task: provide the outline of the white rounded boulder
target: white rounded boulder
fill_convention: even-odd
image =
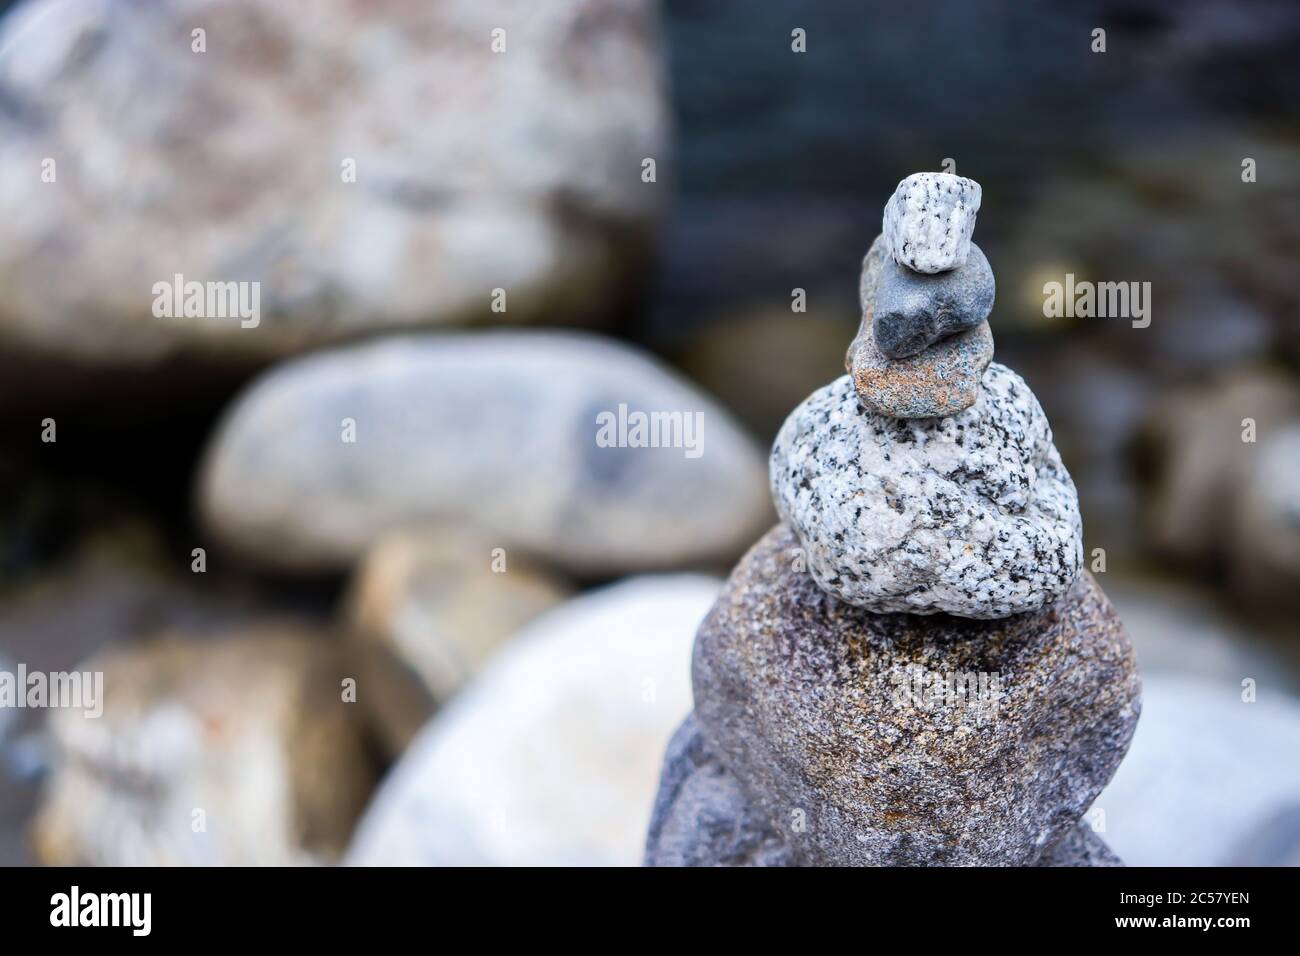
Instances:
[[[719,592],[721,581],[696,574],[633,578],[572,600],[531,623],[418,735],[373,802],[356,833],[346,861],[356,865],[634,865],[640,862],[661,760],[670,737],[691,708],[690,659],[695,632]]]

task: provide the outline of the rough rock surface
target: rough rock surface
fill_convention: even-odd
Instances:
[[[647,840],[645,866],[797,866],[802,864],[787,840],[772,827],[738,781],[709,750],[693,714],[683,724],[669,744]],[[1080,822],[1038,858],[1036,866],[1080,867],[1123,866],[1122,862],[1087,824]]]
[[[987,319],[992,310],[995,297],[995,279],[988,261],[978,246],[972,244],[970,255],[960,267],[934,275],[926,275],[914,272],[886,258],[876,283],[872,324],[873,336],[879,350],[887,357],[897,359],[917,355],[939,340],[974,327]]]
[[[572,599],[529,624],[422,730],[383,785],[357,831],[347,861],[360,865],[638,865],[642,859],[650,802],[666,745],[690,708],[689,649],[699,623],[718,593],[719,580],[694,574],[638,577]]]
[[[886,263],[892,261],[882,235],[878,235],[864,256],[861,264],[859,284],[859,304],[864,317],[869,313],[874,315],[874,304],[880,276]],[[869,326],[871,320],[865,320]]]
[[[353,583],[348,604],[350,648],[356,661],[361,701],[391,753],[401,753],[419,728],[526,623],[567,598],[570,589],[518,556],[494,555],[492,544],[464,531],[448,528],[420,528],[394,532],[383,537],[367,554]]]
[[[28,0],[7,13],[0,30],[0,343],[83,361],[143,365],[178,353],[257,361],[361,333],[478,319],[526,322],[615,307],[639,264],[662,191],[640,181],[642,159],[664,156],[668,129],[655,5],[644,0],[558,0],[541,7],[502,0],[401,0],[379,4],[320,0],[306,25],[292,5],[272,0],[131,3]],[[193,281],[260,281],[261,323],[242,329],[237,319],[154,317],[152,286],[179,273]],[[508,313],[492,314],[492,289],[508,290]],[[194,53],[191,29],[206,28],[206,51]],[[57,160],[55,183],[41,180],[46,156]],[[493,52],[495,29],[505,30],[506,53]]]
[[[677,731],[668,745],[647,837],[645,861],[646,866],[793,866],[799,862],[789,844],[774,830],[734,776],[709,751],[692,712]]]
[[[966,261],[981,199],[981,188],[977,182],[948,173],[923,172],[910,175],[900,182],[886,205],[883,220],[883,235],[889,252],[898,263],[916,272],[932,274],[958,267]]]
[[[692,663],[696,715],[708,746],[752,794],[770,821],[799,819],[788,839],[809,864],[1026,865],[1073,828],[1110,778],[1124,753],[1138,718],[1140,688],[1131,647],[1115,614],[1091,576],[1084,573],[1061,601],[1041,611],[996,621],[873,614],[833,599],[803,570],[798,542],[787,528],[778,525],[743,558],[697,635]],[[982,693],[935,694],[939,682],[987,675]],[[927,683],[917,693],[917,674]]]
[[[1081,821],[1054,845],[1046,850],[1035,865],[1046,867],[1124,867],[1124,862],[1086,822]]]
[[[171,636],[99,655],[83,663],[77,670],[104,672],[103,716],[87,719],[79,709],[50,712],[56,764],[32,832],[36,855],[46,865],[83,866],[177,865],[291,865],[334,862],[345,845],[375,781],[356,704],[344,701],[341,683],[346,673],[334,642],[280,623],[263,623],[211,641]]]
[[[790,415],[773,445],[769,473],[777,509],[805,546],[809,568],[820,587],[847,602],[876,612],[945,613],[978,618],[994,618],[1038,609],[1058,599],[1077,577],[1082,561],[1081,521],[1074,487],[1053,444],[1050,427],[1034,395],[1015,373],[996,363],[989,368],[975,404],[954,418],[899,421],[864,410],[850,380],[844,376],[814,393]]]
[[[345,568],[385,531],[415,522],[460,522],[513,555],[516,549],[575,573],[604,575],[734,558],[772,521],[761,453],[725,411],[699,391],[631,348],[592,335],[503,331],[391,338],[304,357],[276,366],[246,391],[219,427],[208,449],[199,489],[201,510],[215,537],[258,563],[294,571]],[[679,413],[676,427],[633,431],[632,414]],[[628,412],[626,435],[614,426],[602,434],[602,415],[616,427],[620,405]],[[348,421],[355,424],[355,442],[344,441]]]
[[[936,343],[920,354],[904,359],[890,359],[879,351],[867,320],[847,351],[845,365],[863,402],[880,414],[899,419],[939,418],[959,414],[975,402],[981,379],[994,354],[993,338],[987,320],[969,330]]]

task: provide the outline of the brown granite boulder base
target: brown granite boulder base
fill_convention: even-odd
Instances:
[[[707,748],[737,779],[802,861],[816,865],[1032,865],[1071,831],[1111,776],[1126,750],[1140,712],[1140,689],[1133,652],[1115,612],[1094,580],[1085,572],[1063,599],[1041,611],[987,622],[940,615],[873,614],[840,602],[823,592],[807,572],[795,537],[780,525],[759,541],[741,561],[697,635],[692,666],[696,713]],[[979,703],[915,692],[917,674],[933,685],[958,674],[997,676],[1001,696]]]

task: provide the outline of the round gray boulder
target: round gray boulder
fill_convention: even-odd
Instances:
[[[601,575],[735,558],[772,520],[761,454],[724,409],[634,349],[584,334],[502,332],[397,338],[320,353],[279,365],[254,384],[234,406],[210,443],[200,481],[199,503],[213,535],[257,563],[289,571],[345,568],[385,531],[418,522],[463,524],[509,554],[514,548],[577,574]]]

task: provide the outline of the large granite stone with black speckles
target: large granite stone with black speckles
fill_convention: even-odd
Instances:
[[[901,181],[886,205],[883,218],[883,234],[890,253],[899,264],[917,272],[931,274],[957,268],[965,262],[970,250],[972,236],[981,201],[981,187],[975,181],[949,173],[922,172],[910,175]]]
[[[1058,599],[1078,576],[1082,563],[1081,522],[1075,488],[1053,444],[1049,423],[1028,386],[1010,369],[995,363],[989,367],[972,408],[945,419],[899,420],[874,413],[862,406],[851,380],[845,376],[815,392],[791,413],[774,442],[770,462],[771,487],[778,511],[804,545],[811,574],[824,590],[849,603],[875,612],[945,613],[974,618],[995,618],[1039,609]]]
[[[791,530],[780,525],[761,539],[741,561],[697,635],[693,657],[695,711],[707,748],[736,778],[770,821],[800,821],[783,832],[797,855],[809,864],[904,865],[1029,865],[1070,832],[1111,776],[1127,748],[1140,710],[1140,688],[1132,648],[1111,605],[1090,575],[1083,574],[1063,598],[1040,611],[994,621],[872,613],[834,599],[803,569],[804,554]]]
[[[786,836],[768,821],[734,776],[709,749],[693,713],[688,717],[669,744],[648,835],[645,859],[646,866],[749,866],[778,867],[803,865]],[[1080,821],[1038,858],[1034,865],[1048,867],[1122,867],[1122,861],[1086,823]],[[787,829],[798,825],[793,815],[787,822]]]

